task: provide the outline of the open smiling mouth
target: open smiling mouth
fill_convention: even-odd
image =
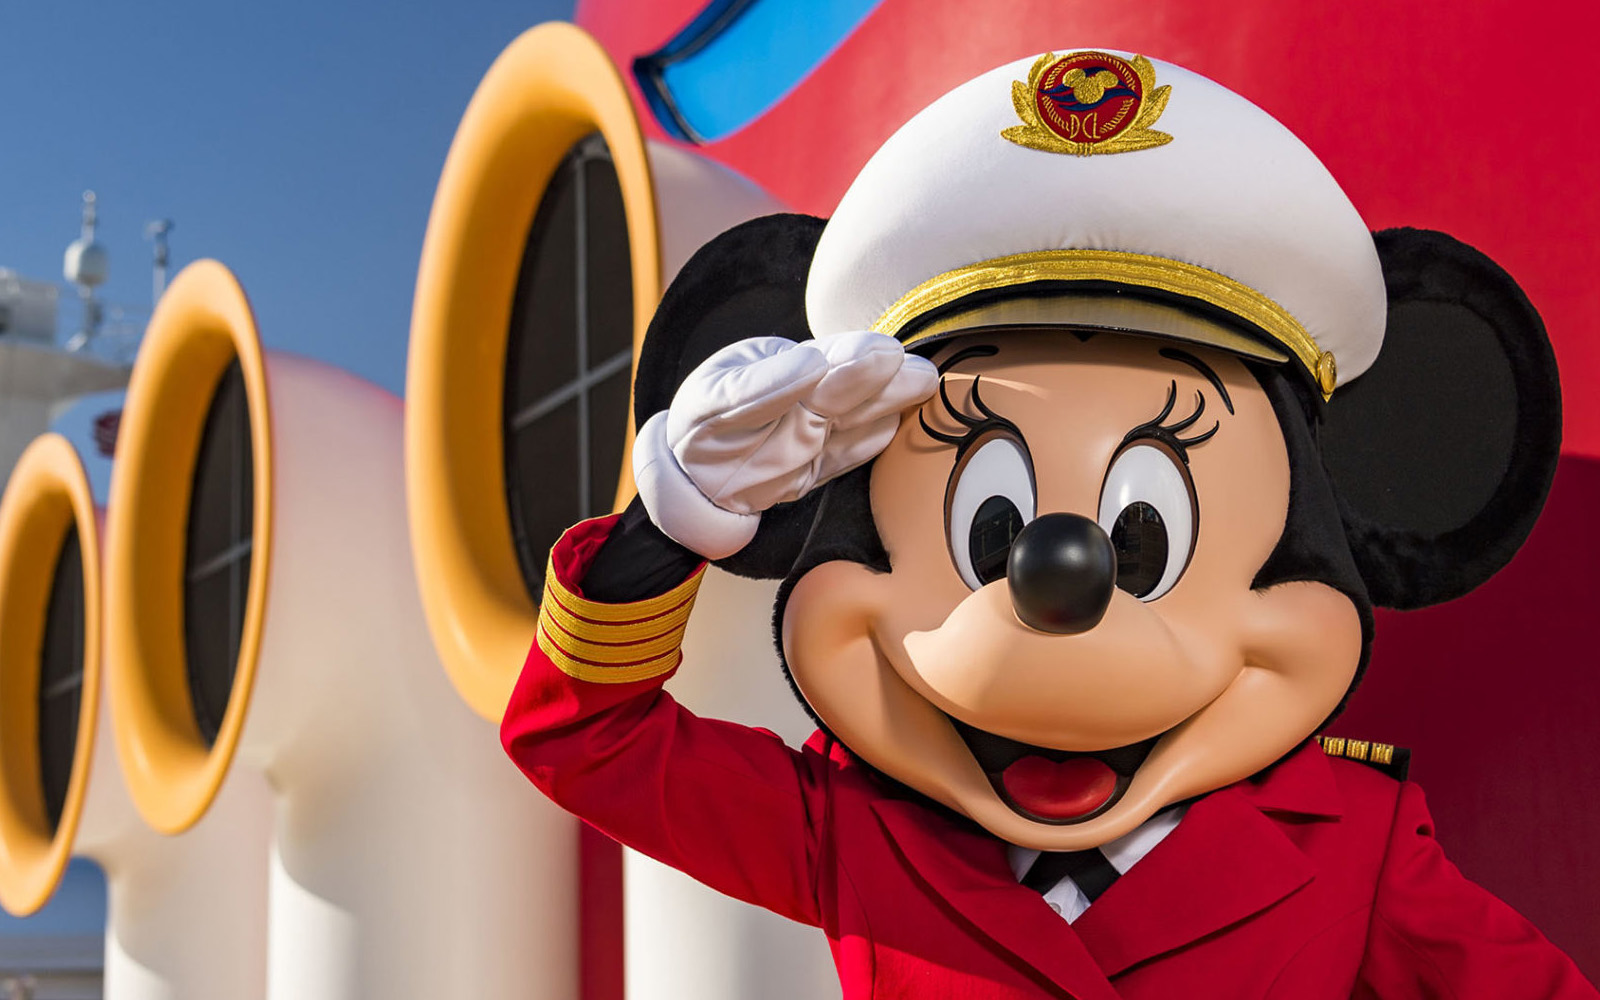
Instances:
[[[1082,822],[1107,811],[1120,799],[1160,736],[1125,746],[1100,751],[1080,752],[1056,750],[1027,744],[981,730],[948,717],[1005,805],[1025,817],[1036,822],[1060,825]]]

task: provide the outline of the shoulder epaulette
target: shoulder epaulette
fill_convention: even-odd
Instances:
[[[1411,758],[1411,750],[1387,744],[1330,736],[1316,736],[1316,741],[1327,756],[1341,758],[1364,763],[1399,781],[1407,780]]]

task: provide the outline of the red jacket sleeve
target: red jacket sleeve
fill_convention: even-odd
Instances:
[[[793,751],[772,733],[694,716],[661,689],[682,658],[679,648],[704,567],[664,595],[626,604],[603,604],[585,599],[579,583],[616,518],[586,521],[568,531],[552,550],[536,637],[501,724],[502,743],[516,764],[551,799],[619,841],[669,865],[722,892],[807,923],[819,923],[812,877],[816,827],[826,763],[819,753]]]
[[[1367,951],[1355,993],[1358,998],[1529,998],[1592,998],[1600,995],[1567,957],[1514,909],[1466,878],[1447,860],[1433,835],[1433,824],[1419,787],[1406,782],[1402,787],[1374,905]]]

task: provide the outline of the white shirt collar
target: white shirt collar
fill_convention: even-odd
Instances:
[[[1176,828],[1186,812],[1186,804],[1163,810],[1129,833],[1102,846],[1100,850],[1119,874],[1124,874],[1147,855]],[[1091,903],[1070,877],[1065,877],[1042,896],[1070,924],[1087,909]],[[1008,862],[1015,878],[1020,881],[1040,855],[1041,851],[1008,844]]]

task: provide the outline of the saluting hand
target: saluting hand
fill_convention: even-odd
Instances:
[[[718,559],[737,553],[754,537],[763,510],[799,498],[814,488],[871,460],[890,443],[904,410],[927,399],[937,389],[937,369],[925,358],[906,354],[897,340],[877,333],[857,332],[797,343],[780,337],[749,338],[717,351],[690,374],[678,390],[668,410],[655,414],[640,430],[632,452],[635,478],[650,519],[669,537],[706,558]]]

